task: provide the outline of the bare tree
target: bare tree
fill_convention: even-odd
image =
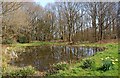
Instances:
[[[0,5],[2,5],[2,13],[0,15],[2,15],[9,14],[9,13],[14,11],[18,9],[22,6],[22,3],[18,2],[1,2]]]

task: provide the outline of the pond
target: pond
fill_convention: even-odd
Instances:
[[[58,46],[52,45],[54,46],[37,46],[27,47],[23,50],[22,51],[24,52],[18,52],[21,54],[18,54],[18,58],[13,60],[12,59],[10,64],[13,65],[17,66],[22,67],[26,66],[31,65],[36,68],[36,69],[40,71],[44,71],[49,69],[51,65],[55,64],[59,62],[67,62],[69,63],[71,61],[76,61],[89,56],[92,56],[97,52],[104,50],[104,48],[92,47],[82,47],[78,46],[80,47],[76,46]]]

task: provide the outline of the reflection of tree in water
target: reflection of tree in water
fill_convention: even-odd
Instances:
[[[17,61],[12,60],[14,61],[13,65],[20,66],[20,67],[22,66],[26,66],[31,65],[37,69],[43,71],[41,70],[45,70],[49,69],[50,65],[63,61],[70,62],[72,60],[77,60],[83,57],[86,57],[92,55],[97,51],[101,49],[95,48],[85,47],[81,47],[65,46],[57,46],[53,45],[55,46],[43,46],[31,47],[27,47],[25,48],[25,52],[21,52],[21,54],[18,54],[18,59],[15,60]]]

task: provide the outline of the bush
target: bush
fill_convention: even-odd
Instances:
[[[19,36],[17,42],[22,43],[28,43],[29,41],[29,39],[25,36],[21,35],[23,36]]]
[[[11,77],[18,76],[26,76],[33,75],[35,73],[35,69],[33,67],[29,66],[28,67],[24,67],[24,68],[17,70],[9,72],[11,73],[6,73],[6,75]]]
[[[82,68],[87,68],[94,69],[95,67],[95,63],[93,59],[86,59],[83,61]]]
[[[102,67],[101,65],[100,70],[106,71],[112,69],[114,64],[116,64],[111,60],[113,59],[111,59],[108,57],[102,60]]]
[[[2,44],[12,44],[13,42],[14,41],[10,38],[2,40]]]

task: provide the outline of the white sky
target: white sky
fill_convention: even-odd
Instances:
[[[45,6],[49,3],[53,3],[55,1],[53,0],[33,0],[44,7]]]

